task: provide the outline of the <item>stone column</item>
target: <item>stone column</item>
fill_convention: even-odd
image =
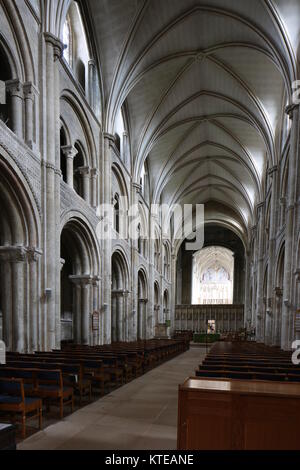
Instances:
[[[12,131],[20,138],[23,139],[23,97],[24,99],[23,92],[23,86],[19,80],[15,79],[16,80],[10,80],[6,82],[6,88],[9,93],[11,97],[11,120],[12,118],[11,127]]]
[[[277,287],[274,290],[275,298],[274,319],[274,325],[272,343],[275,346],[280,346],[281,338],[281,324],[282,304],[283,300],[282,298],[283,292],[281,288]]]
[[[138,318],[140,307],[139,309],[138,290],[138,276],[137,267],[139,262],[138,243],[138,239],[132,239],[131,244],[131,274],[132,290],[132,315],[131,336],[131,340],[133,341],[140,338],[138,328]],[[132,206],[138,206],[139,195],[141,190],[141,186],[137,183],[132,183],[131,192],[131,198]]]
[[[44,170],[44,180],[45,208],[44,230],[46,234],[44,256],[45,269],[44,289],[50,289],[51,295],[46,298],[45,310],[44,313],[47,320],[45,346],[48,351],[59,346],[60,338],[56,336],[60,334],[60,326],[57,321],[60,314],[60,303],[58,298],[57,285],[59,283],[60,267],[59,263],[60,257],[60,251],[58,217],[57,205],[60,197],[57,193],[57,178],[60,178],[60,170],[57,165],[59,158],[59,144],[58,140],[59,130],[59,110],[57,104],[59,93],[59,80],[57,60],[62,55],[62,44],[56,37],[49,33],[44,33],[45,43],[45,60],[46,68],[45,92],[46,138]]]
[[[171,258],[171,279],[170,300],[170,319],[171,323],[170,334],[171,336],[174,332],[175,328],[175,320],[176,298],[176,277],[177,259],[175,253],[172,253]]]
[[[129,152],[128,133],[124,131],[121,140],[121,157],[124,162],[126,166],[129,165],[130,161],[129,160],[130,153]]]
[[[285,245],[284,270],[283,295],[282,327],[281,332],[281,345],[282,349],[286,350],[290,349],[291,345],[289,339],[289,322],[293,321],[292,314],[293,316],[292,301],[292,278],[293,264],[295,256],[294,247],[294,223],[296,196],[297,165],[299,157],[299,105],[293,105],[287,108],[287,112],[292,120],[292,125],[290,143],[289,162],[287,207],[286,218]]]
[[[93,285],[94,279],[89,275],[71,275],[70,280],[74,283],[75,287],[75,294],[74,298],[75,302],[75,337],[77,343],[86,344],[90,344],[90,340],[91,332],[90,323],[92,311],[91,310],[91,286]]]
[[[81,286],[82,304],[81,328],[82,335],[81,336],[81,340],[82,344],[90,344],[90,318],[91,314],[90,309],[90,285],[88,281],[83,281]]]
[[[98,204],[97,195],[98,182],[98,178],[99,172],[97,168],[93,168],[92,170],[91,168],[91,179],[92,193],[91,204],[93,208],[96,208]]]
[[[78,152],[75,147],[71,145],[69,145],[61,147],[61,150],[66,159],[66,181],[69,186],[73,189],[74,187],[74,159]]]
[[[28,348],[29,352],[33,352],[37,350],[39,345],[39,333],[38,335],[39,327],[39,320],[40,322],[39,313],[40,312],[39,305],[39,301],[38,296],[39,292],[38,285],[38,260],[41,252],[33,249],[28,252],[29,272],[29,282],[30,290],[29,309],[30,307],[29,316],[29,323],[28,327],[29,337],[29,341]]]
[[[83,180],[83,197],[85,201],[89,204],[90,204],[90,169],[87,165],[86,167],[81,167],[79,171],[82,176]]]
[[[111,297],[111,342],[115,342],[117,339],[117,294],[114,292],[112,292]]]
[[[30,148],[33,148],[33,142],[35,141],[34,130],[34,102],[35,96],[38,92],[34,85],[30,82],[28,82],[23,85],[23,89],[25,105],[25,140],[27,144]]]
[[[117,335],[117,341],[124,341],[123,332],[124,310],[124,292],[120,292],[118,296],[117,297]]]
[[[111,344],[111,265],[112,241],[112,211],[107,210],[101,214],[105,219],[101,225],[101,234],[103,242],[103,271],[105,275],[103,278],[103,304],[104,326],[104,344]],[[102,203],[107,206],[111,205],[111,166],[112,162],[111,155],[111,149],[114,144],[114,137],[106,132],[103,136],[103,157],[102,162],[103,166],[101,177],[102,175]]]
[[[88,61],[88,97],[89,103],[92,109],[95,110],[95,85],[96,87],[95,78],[95,66],[96,68],[95,60],[92,59]]]
[[[264,202],[257,205],[257,216],[258,224],[257,228],[258,232],[258,252],[257,275],[257,290],[256,313],[256,338],[258,342],[264,342],[264,317],[263,313],[264,309],[263,296],[263,260],[264,262],[263,253],[263,244],[264,222]]]
[[[82,303],[81,298],[81,285],[76,283],[75,285],[74,300],[75,305],[73,315],[73,320],[74,336],[75,341],[77,344],[81,344],[82,340],[81,324],[81,320],[82,312],[81,307]]]
[[[3,330],[3,339],[6,345],[6,350],[11,351],[13,343],[12,338],[12,330],[13,332],[12,323],[12,317],[11,313],[12,309],[12,277],[11,264],[7,258],[0,259],[1,262],[2,274],[1,278],[2,282],[2,304],[3,312],[2,310]]]
[[[269,264],[267,284],[267,308],[266,313],[265,336],[265,340],[266,344],[271,345],[272,343],[272,331],[274,327],[274,323],[273,300],[274,289],[273,282],[275,271],[275,259],[276,239],[277,217],[278,186],[278,182],[277,165],[269,169],[268,175],[272,180],[272,190],[271,197],[270,216],[269,239]]]

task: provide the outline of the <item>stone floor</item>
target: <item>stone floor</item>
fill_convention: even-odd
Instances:
[[[120,450],[124,449],[131,450],[145,449],[150,450],[169,450],[176,449],[178,384],[183,382],[186,377],[194,374],[195,369],[202,360],[205,354],[205,349],[192,347],[189,351],[167,362],[91,404],[79,410],[57,423],[33,435],[18,445],[18,449],[27,450],[49,450],[53,449],[68,450]]]

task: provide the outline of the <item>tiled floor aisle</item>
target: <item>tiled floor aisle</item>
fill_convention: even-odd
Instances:
[[[108,450],[163,449],[169,450],[176,449],[177,419],[177,406],[178,386],[188,375],[194,375],[194,371],[205,355],[204,349],[192,348],[189,351],[167,362],[137,379],[127,384],[101,399],[83,408],[55,424],[36,434],[19,444],[18,448],[25,450],[56,449],[67,450],[104,449]]]

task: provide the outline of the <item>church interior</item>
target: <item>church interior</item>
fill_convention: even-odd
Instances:
[[[299,450],[300,380],[300,0],[0,0],[0,449],[39,450]]]

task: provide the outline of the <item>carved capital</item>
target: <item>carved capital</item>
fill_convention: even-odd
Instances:
[[[296,277],[296,281],[299,282],[300,282],[300,268],[299,268],[297,269],[296,269],[295,273],[294,273]]]
[[[78,150],[73,146],[71,145],[61,146],[61,150],[63,154],[66,158],[74,159],[77,154],[78,154]]]
[[[274,167],[269,168],[268,173],[268,175],[272,177],[274,174],[275,173],[278,171],[278,166],[276,165],[272,166]]]
[[[300,104],[293,103],[285,107],[285,113],[290,117],[288,118],[293,119],[293,114],[296,109],[298,109],[299,105]]]
[[[55,36],[53,34],[46,32],[45,31],[44,36],[46,43],[51,44],[53,48],[54,61],[61,58],[63,54],[64,46],[62,42]]]
[[[115,144],[115,139],[114,135],[113,135],[109,133],[103,133],[104,140],[108,140],[109,144],[109,146],[114,146]]]
[[[132,183],[133,188],[136,190],[137,194],[141,194],[142,190],[142,186],[138,183]]]
[[[0,247],[0,261],[3,262],[17,262],[15,263],[21,262],[25,262],[27,259],[27,250],[25,247],[21,246],[7,246],[3,247]]]
[[[26,82],[25,84],[24,82],[23,89],[24,97],[25,99],[29,99],[33,101],[35,96],[40,94],[39,93],[39,92],[35,85],[31,82]]]
[[[274,291],[276,296],[278,297],[282,297],[283,293],[283,289],[279,287],[275,287]]]
[[[6,81],[6,89],[7,91],[11,96],[15,96],[21,98],[22,100],[24,96],[23,93],[23,84],[17,79],[13,79],[15,80],[10,80]]]
[[[84,276],[78,275],[73,275],[69,276],[69,278],[74,284],[83,287],[87,287],[87,286],[92,284],[93,282],[93,277],[90,275],[82,275]]]

